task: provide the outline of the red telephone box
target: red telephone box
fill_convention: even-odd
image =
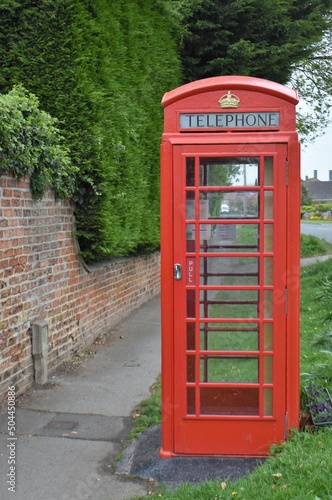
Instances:
[[[300,193],[299,144],[295,127],[295,106],[298,101],[296,92],[277,83],[250,77],[231,76],[209,78],[185,85],[165,94],[163,100],[165,122],[161,151],[162,351],[162,446],[160,454],[164,458],[176,455],[208,455],[265,456],[270,446],[286,439],[290,428],[298,427],[299,395],[299,289]]]

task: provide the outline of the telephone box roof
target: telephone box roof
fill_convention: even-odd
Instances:
[[[254,77],[244,76],[219,76],[199,80],[189,83],[168,92],[164,94],[162,101],[162,105],[166,107],[180,100],[197,94],[219,90],[230,90],[234,91],[239,90],[244,90],[263,93],[264,94],[271,95],[283,99],[295,105],[299,102],[298,96],[296,91],[288,87],[272,81]]]

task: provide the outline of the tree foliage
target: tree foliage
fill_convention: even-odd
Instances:
[[[298,109],[297,120],[297,126],[303,143],[307,143],[312,142],[315,138],[323,133],[330,120],[330,111],[332,104],[332,31],[330,28],[324,35],[321,41],[316,44],[314,52],[309,55],[304,59],[294,64],[291,79],[292,86],[297,89],[303,105]]]
[[[260,77],[286,84],[290,79],[293,64],[310,56],[315,49],[315,44],[321,40],[324,30],[328,29],[329,23],[326,14],[330,11],[332,4],[331,0],[222,0],[198,0],[191,2],[185,0],[177,5],[183,16],[183,21],[187,28],[187,33],[183,36],[182,53],[185,79],[189,81],[212,76],[238,74]]]
[[[331,20],[332,0],[170,0],[172,6],[182,20],[183,26],[180,35],[180,41],[185,80],[189,81],[212,76],[238,74],[259,77],[290,85],[297,90],[301,99],[306,104],[298,111],[298,129],[302,143],[310,142],[320,135],[328,123],[332,92],[331,37]]]
[[[311,205],[313,201],[308,189],[304,182],[302,180],[301,185],[301,205]]]
[[[0,7],[0,93],[9,92],[14,85],[21,84],[39,98],[42,108],[58,119],[73,164],[80,169],[74,196],[79,242],[85,258],[90,261],[152,250],[159,247],[159,147],[162,130],[162,108],[160,102],[165,91],[180,85],[180,64],[173,33],[174,21],[165,7],[165,0],[111,0],[2,0]]]

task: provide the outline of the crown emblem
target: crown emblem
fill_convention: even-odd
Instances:
[[[218,102],[220,103],[221,108],[236,108],[239,106],[240,100],[237,96],[228,91],[227,94],[223,95],[219,100]]]

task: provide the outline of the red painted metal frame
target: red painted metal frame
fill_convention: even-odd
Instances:
[[[175,381],[174,375],[179,369],[176,363],[179,358],[175,351],[174,326],[179,309],[184,307],[183,300],[176,304],[176,312],[174,308],[174,287],[178,285],[173,280],[174,247],[185,256],[184,244],[175,232],[173,212],[174,183],[178,182],[174,170],[174,151],[192,145],[198,155],[207,145],[214,146],[217,155],[221,151],[223,146],[233,147],[234,156],[238,155],[238,146],[246,146],[249,155],[255,150],[255,145],[274,144],[285,144],[288,150],[288,184],[286,188],[287,202],[285,208],[285,216],[287,223],[287,240],[285,269],[278,270],[283,276],[288,291],[287,340],[285,351],[286,408],[285,435],[291,428],[298,427],[299,411],[299,258],[300,246],[299,242],[300,200],[299,144],[295,130],[295,106],[298,100],[295,92],[278,84],[255,78],[234,76],[212,78],[186,85],[166,94],[163,100],[165,111],[165,126],[161,148],[161,246],[162,266],[161,270],[162,330],[162,446],[160,454],[164,459],[175,455],[175,432],[181,432],[181,423],[176,420],[177,411],[175,393],[179,387],[174,387]],[[244,104],[240,111],[258,111],[271,110],[280,112],[280,127],[274,131],[237,131],[232,129],[225,132],[197,132],[179,131],[179,112],[221,112],[216,103],[224,90],[235,92]],[[193,430],[187,429],[187,440],[194,442],[198,427],[206,425],[203,418],[201,424]],[[210,435],[218,431],[220,420],[209,420]],[[261,433],[268,440],[268,434],[262,421]],[[250,419],[236,423],[241,426],[250,425]],[[234,436],[234,455],[236,455],[236,436]],[[220,454],[217,448],[211,454]]]

